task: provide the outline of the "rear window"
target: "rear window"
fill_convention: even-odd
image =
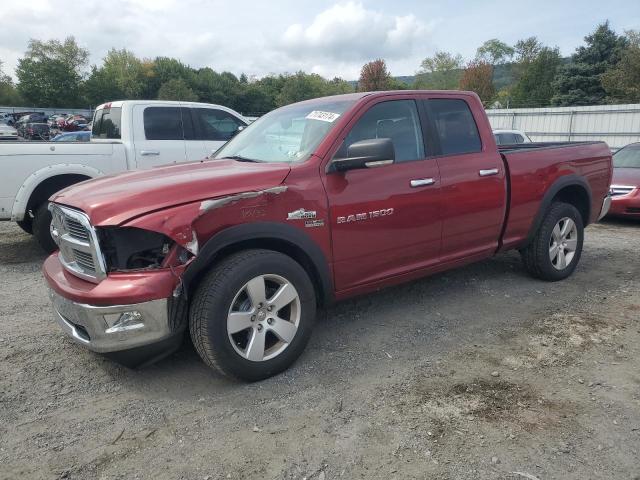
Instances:
[[[496,143],[499,145],[511,145],[517,143],[522,143],[522,137],[516,135],[512,133],[495,133]],[[517,141],[519,137],[520,141]]]
[[[100,109],[95,112],[92,127],[92,135],[94,138],[107,139],[121,139],[121,108],[118,107]]]
[[[478,130],[475,121],[467,103],[463,100],[459,99],[431,99],[426,102],[428,114],[432,122],[436,129],[436,135],[439,141],[441,155],[451,155],[477,152],[481,151],[481,142]]]
[[[147,140],[184,140],[184,133],[183,128],[182,115],[179,107],[147,107],[144,111],[144,124],[145,136]]]

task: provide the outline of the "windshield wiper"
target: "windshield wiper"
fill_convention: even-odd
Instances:
[[[233,156],[223,157],[226,158],[238,161],[244,162],[263,163],[259,160],[253,159],[245,157],[239,155],[235,155]]]

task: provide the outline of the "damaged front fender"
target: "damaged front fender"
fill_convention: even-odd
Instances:
[[[268,207],[275,197],[287,191],[287,186],[282,185],[264,189],[242,192],[165,209],[145,215],[126,223],[124,226],[141,228],[162,233],[170,238],[195,256],[199,253],[200,247],[216,232],[228,226],[243,222],[243,214],[238,211],[249,206],[257,208],[266,216]]]

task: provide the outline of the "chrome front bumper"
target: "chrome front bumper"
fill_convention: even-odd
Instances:
[[[607,215],[611,206],[611,204],[612,198],[610,193],[609,192],[604,198],[600,214],[599,213],[598,221],[602,219],[603,217]]]
[[[67,299],[50,289],[50,296],[53,304],[56,321],[68,335],[76,342],[95,352],[102,353],[114,352],[132,349],[149,345],[160,342],[174,336],[177,332],[170,330],[167,299],[160,299],[138,304],[111,306],[95,306],[77,303]]]

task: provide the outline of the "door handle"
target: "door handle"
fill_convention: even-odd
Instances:
[[[140,152],[141,156],[156,156],[160,155],[160,152],[155,150],[143,150]]]
[[[410,181],[410,186],[413,188],[432,185],[436,182],[433,178],[425,178],[423,179],[415,179]]]
[[[499,169],[498,168],[494,168],[492,169],[483,169],[479,170],[479,175],[482,177],[496,175],[499,173]]]

